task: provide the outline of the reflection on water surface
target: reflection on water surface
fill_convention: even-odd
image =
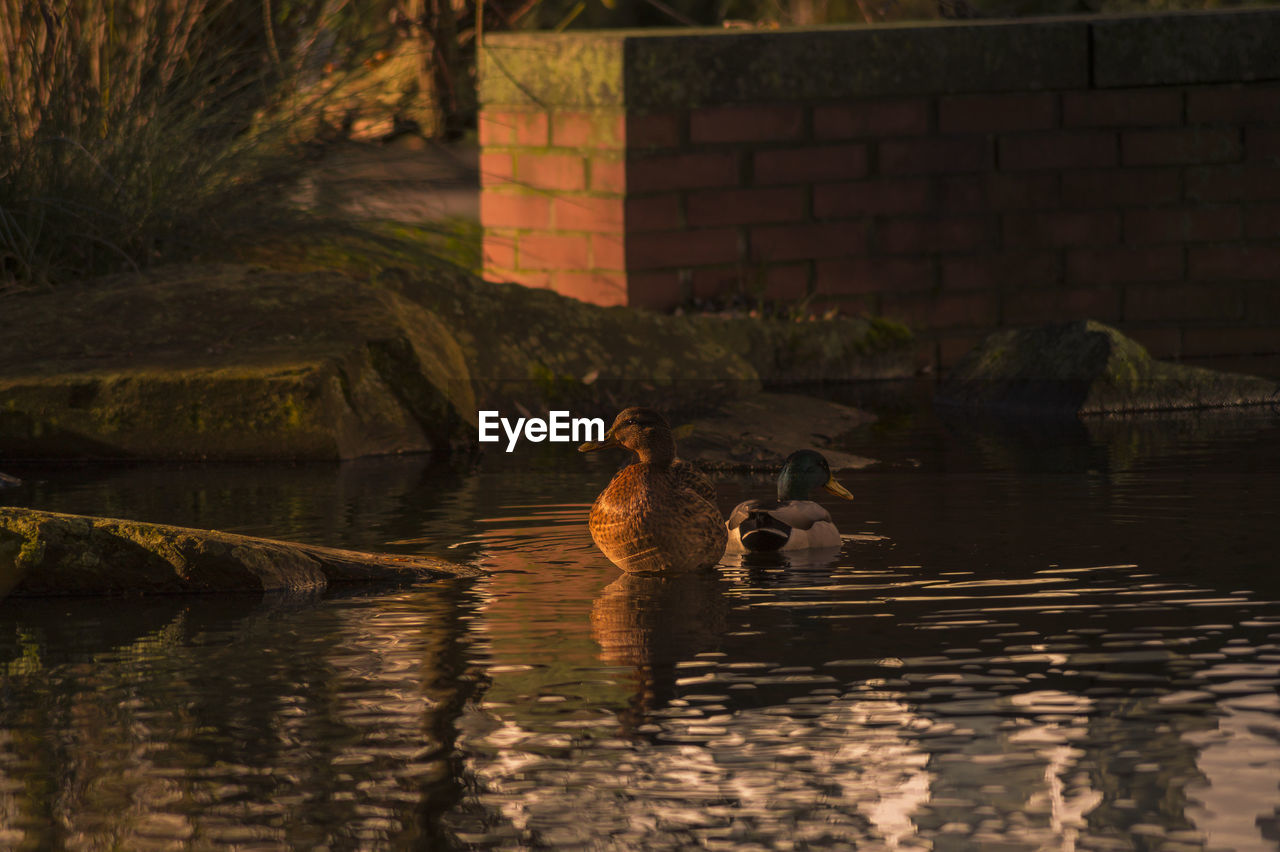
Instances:
[[[591,546],[585,510],[620,459],[583,459],[570,451],[488,460],[476,471],[444,469],[406,458],[340,466],[10,470],[32,483],[3,500],[57,510],[134,517],[336,545],[436,553],[489,567],[484,579],[309,598],[216,597],[137,600],[6,600],[0,612],[0,847],[22,849],[774,848],[1257,850],[1280,845],[1280,567],[1274,546],[1280,428],[1265,416],[1214,422],[1114,423],[1050,435],[935,423],[917,413],[901,428],[873,427],[855,436],[854,449],[883,463],[843,477],[858,500],[829,506],[847,539],[841,551],[788,559],[728,560],[714,575],[666,580],[620,576]],[[728,476],[719,482],[722,509],[769,488],[767,481]]]

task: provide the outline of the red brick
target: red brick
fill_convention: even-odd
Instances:
[[[1248,165],[1224,165],[1195,167],[1187,170],[1187,184],[1186,191],[1189,199],[1200,201],[1280,200],[1280,168],[1270,165],[1252,164]]]
[[[759,299],[771,301],[789,301],[803,299],[808,295],[809,264],[784,264],[764,266],[755,265],[746,269],[739,265],[699,268],[692,271],[692,294],[699,299],[727,300],[741,294],[750,303]]]
[[[864,253],[867,239],[867,226],[860,222],[833,222],[762,226],[751,228],[751,258],[760,261],[801,260]]]
[[[1174,327],[1167,327],[1135,328],[1127,325],[1123,329],[1125,334],[1143,346],[1153,358],[1179,358],[1182,354],[1182,347],[1181,343],[1182,333],[1181,329]]]
[[[486,231],[483,236],[482,246],[483,264],[485,268],[497,268],[512,269],[517,266],[515,249],[516,237],[514,233],[495,233]]]
[[[1059,252],[1015,252],[983,253],[971,256],[942,258],[940,264],[941,285],[945,289],[999,289],[1007,287],[1041,287],[1057,284],[1062,278],[1062,264]]]
[[[1219,245],[1191,246],[1188,251],[1189,279],[1194,280],[1274,280],[1280,265],[1280,245],[1268,244],[1237,244],[1233,245]]]
[[[614,232],[622,231],[623,225],[623,204],[621,199],[586,196],[575,196],[563,195],[552,198],[553,227],[557,230],[572,230]]]
[[[624,114],[620,112],[593,111],[589,112],[556,112],[551,115],[551,144],[555,146],[577,148],[617,148],[623,145],[626,130]]]
[[[598,270],[621,270],[626,268],[624,240],[621,235],[609,234],[593,234],[590,238],[591,247],[592,268]]]
[[[1249,160],[1272,161],[1280,160],[1280,129],[1266,128],[1249,128],[1245,131],[1246,149]]]
[[[552,280],[553,289],[560,294],[593,304],[605,306],[626,305],[628,291],[626,274],[621,273],[599,272],[561,272],[553,273]]]
[[[1045,212],[1007,215],[1004,220],[1005,243],[1007,247],[1090,245],[1109,244],[1117,241],[1119,233],[1119,213],[1112,211],[1089,211],[1085,212]]]
[[[904,178],[900,179],[882,179],[847,183],[819,184],[814,187],[814,213],[819,218],[927,212],[931,207],[931,182],[925,178]]]
[[[520,236],[518,242],[520,268],[527,270],[546,269],[589,269],[591,265],[589,260],[588,239],[584,236],[533,233]]]
[[[661,310],[669,309],[681,304],[688,298],[689,294],[680,274],[674,271],[657,271],[653,272],[629,272],[627,276],[628,294],[628,304],[633,307],[640,307]]]
[[[995,326],[999,319],[999,294],[992,292],[969,291],[946,293],[939,295],[916,295],[912,294],[896,295],[892,298],[887,296],[881,300],[881,311],[885,317],[902,321],[915,329],[988,328]]]
[[[1273,280],[1264,284],[1249,286],[1244,287],[1244,316],[1251,322],[1267,322],[1280,323],[1280,288]],[[1280,344],[1280,324],[1278,324],[1276,330],[1277,343]]]
[[[1009,210],[1057,208],[1059,204],[1059,176],[1055,174],[1010,174],[991,172],[987,174],[950,176],[939,179],[939,209],[948,212],[979,212]]]
[[[759,184],[803,183],[865,177],[868,170],[867,146],[861,144],[836,146],[821,146],[802,148],[760,151],[754,155],[753,172],[754,182]]]
[[[600,192],[621,193],[626,192],[626,167],[623,161],[597,157],[587,160],[587,167],[589,174],[589,184],[592,191]]]
[[[1275,327],[1228,327],[1224,328],[1187,328],[1182,333],[1182,357],[1200,357],[1222,355],[1268,355],[1280,353],[1280,334]]]
[[[885,100],[859,100],[846,103],[816,106],[813,113],[814,132],[817,139],[838,139],[922,134],[928,132],[930,105],[928,99],[922,98]]]
[[[675,148],[681,145],[683,128],[688,114],[681,112],[669,112],[667,113],[635,114],[628,115],[626,119],[626,146],[631,150],[665,148]]]
[[[990,246],[995,238],[997,221],[993,218],[988,217],[967,216],[920,219],[894,219],[882,224],[877,228],[872,241],[872,250],[889,253],[915,253],[968,251]]]
[[[982,335],[946,333],[938,340],[937,350],[938,366],[945,368],[953,366],[978,345],[983,338]]]
[[[627,232],[676,229],[684,225],[680,196],[676,193],[652,196],[628,196],[625,200],[624,222]]]
[[[847,257],[820,261],[816,265],[816,293],[825,295],[878,293],[923,290],[931,288],[934,280],[932,263],[928,259],[905,257]]]
[[[1153,165],[1202,164],[1238,160],[1243,155],[1240,131],[1233,129],[1205,128],[1127,130],[1121,134],[1122,161],[1127,165]]]
[[[829,315],[838,316],[870,316],[879,314],[878,305],[878,297],[873,295],[853,295],[833,294],[826,297],[810,298],[806,303],[808,316],[824,317]]]
[[[1183,276],[1183,254],[1181,246],[1169,246],[1119,247],[1102,249],[1088,248],[1069,249],[1066,256],[1066,281],[1068,285],[1092,285],[1127,282],[1164,281],[1181,280]]]
[[[1273,85],[1256,85],[1246,86],[1235,85],[1231,86],[1192,89],[1187,94],[1187,120],[1191,123],[1280,123],[1280,87]]]
[[[1125,243],[1167,243],[1171,242],[1232,240],[1240,237],[1242,232],[1242,219],[1240,207],[1232,206],[1186,206],[1126,210],[1124,214],[1123,233]]]
[[[727,228],[648,233],[630,235],[628,239],[627,269],[652,269],[668,267],[681,267],[730,263],[738,261],[740,241],[737,229]]]
[[[690,139],[694,144],[709,143],[772,141],[783,141],[799,139],[803,135],[804,123],[803,107],[797,104],[780,105],[718,106],[701,108],[690,112]]]
[[[1113,127],[1173,125],[1182,123],[1182,93],[1176,90],[1151,88],[1128,90],[1094,90],[1082,92],[1065,92],[1062,96],[1062,119],[1064,127]]]
[[[1054,128],[1057,122],[1057,108],[1055,95],[1050,92],[1037,92],[943,96],[939,100],[939,130],[944,133],[995,133],[1028,130],[1046,130]]]
[[[881,173],[886,175],[973,172],[988,169],[992,164],[992,154],[990,142],[985,137],[965,136],[951,136],[922,139],[884,141],[879,144],[879,168]]]
[[[1242,314],[1242,300],[1238,291],[1217,285],[1203,285],[1182,284],[1176,285],[1143,284],[1126,286],[1125,291],[1123,315],[1126,321],[1237,319]]]
[[[1243,210],[1245,224],[1244,229],[1244,237],[1252,239],[1266,239],[1280,237],[1280,205],[1276,204],[1247,205]]]
[[[765,268],[763,279],[764,288],[763,297],[772,301],[805,299],[809,294],[811,273],[810,264],[795,264],[771,265]]]
[[[1115,206],[1146,205],[1176,201],[1181,197],[1182,177],[1179,169],[1137,169],[1129,168],[1092,171],[1067,171],[1062,174],[1062,195],[1065,206],[1093,208]]]
[[[533,188],[549,190],[582,190],[586,188],[585,165],[584,160],[581,156],[573,154],[522,153],[517,156],[517,176],[521,183]]]
[[[744,224],[798,221],[805,218],[807,199],[806,189],[798,187],[766,188],[711,190],[690,193],[687,199],[687,216],[690,226]]]
[[[1120,316],[1121,295],[1119,290],[1114,288],[1081,288],[1055,289],[1026,289],[1007,292],[1003,299],[1003,321],[1011,325],[1029,325],[1080,319],[1095,319],[1105,322],[1115,322]]]
[[[480,112],[478,119],[478,134],[481,147],[508,145],[516,145],[530,147],[547,146],[549,139],[549,126],[548,115],[541,111],[485,111]]]
[[[701,267],[693,270],[690,279],[694,298],[704,300],[724,300],[732,297],[743,290],[742,274],[743,270],[739,264],[711,267]]]
[[[1117,143],[1115,134],[1096,131],[1062,131],[1054,133],[1033,133],[1002,136],[998,141],[998,163],[1001,170],[1065,169],[1103,167],[1115,165],[1117,161]]]
[[[497,152],[489,150],[481,150],[479,157],[479,169],[482,187],[495,187],[511,183],[514,179],[514,154],[507,152]]]
[[[549,197],[541,194],[486,192],[480,193],[481,223],[486,227],[501,227],[535,229],[549,227],[551,206]]]
[[[686,153],[654,156],[631,160],[627,167],[627,184],[630,192],[637,193],[696,188],[734,186],[739,184],[739,170],[737,154],[727,153]]]

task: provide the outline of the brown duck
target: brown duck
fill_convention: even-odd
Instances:
[[[710,482],[685,461],[677,459],[674,439],[665,417],[652,409],[633,407],[620,412],[602,442],[589,442],[578,447],[581,453],[617,446],[636,452],[639,460],[620,470],[596,500],[590,512],[589,528],[596,545],[615,565],[627,572],[684,572],[712,566],[724,555],[728,532],[715,502],[715,492]]]

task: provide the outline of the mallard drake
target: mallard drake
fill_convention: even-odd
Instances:
[[[826,458],[814,450],[799,450],[788,456],[779,475],[776,500],[752,500],[742,502],[733,510],[727,523],[729,535],[728,549],[740,551],[767,551],[838,547],[841,543],[841,537],[827,510],[808,498],[814,488],[821,487],[839,497],[852,500],[852,494],[833,477]]]
[[[646,408],[632,407],[620,412],[602,441],[581,444],[579,452],[590,452],[610,447],[623,447],[637,454],[639,460],[620,470],[593,503],[588,524],[594,542],[615,565],[627,572],[682,572],[713,566],[724,555],[727,533],[722,516],[715,504],[715,490],[709,481],[685,461],[679,460],[669,424],[659,412]]]

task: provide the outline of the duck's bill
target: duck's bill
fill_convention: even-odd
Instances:
[[[825,490],[834,495],[847,500],[854,500],[853,495],[841,484],[832,477],[822,486]]]
[[[603,442],[595,442],[591,441],[581,444],[578,448],[578,452],[583,453],[592,452],[611,447],[619,446],[617,442],[611,437],[607,437]]]

